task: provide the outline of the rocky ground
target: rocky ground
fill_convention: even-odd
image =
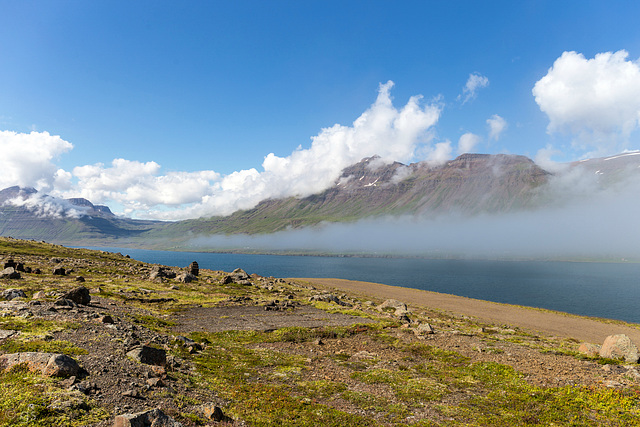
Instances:
[[[20,275],[0,279],[5,301],[0,302],[0,367],[5,368],[0,389],[0,425],[168,425],[457,425],[492,425],[496,419],[512,419],[514,425],[562,424],[569,413],[577,425],[622,425],[639,420],[638,396],[640,377],[637,364],[578,353],[580,342],[570,337],[549,336],[505,324],[496,324],[416,304],[340,292],[324,283],[249,276],[241,270],[231,272],[151,266],[117,254],[64,248],[40,243],[1,239],[0,248],[6,265]],[[65,354],[76,362],[78,370],[61,362],[35,360],[43,353]],[[575,403],[596,395],[601,406],[597,411]],[[11,366],[19,354],[22,366]]]

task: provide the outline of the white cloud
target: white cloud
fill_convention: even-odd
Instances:
[[[449,140],[435,144],[435,146],[429,154],[426,160],[430,165],[434,166],[438,166],[443,164],[451,159],[452,148],[451,143]]]
[[[82,197],[98,204],[117,205],[126,213],[134,217],[155,219],[180,219],[229,214],[239,209],[247,209],[268,198],[311,195],[329,187],[338,179],[342,170],[366,157],[377,155],[385,162],[413,160],[416,152],[426,152],[430,162],[441,162],[451,154],[450,142],[432,145],[431,127],[439,120],[441,108],[439,104],[422,105],[422,96],[414,96],[401,108],[394,107],[390,93],[394,83],[390,81],[380,85],[376,101],[349,126],[337,124],[324,129],[311,140],[311,146],[306,149],[300,147],[286,157],[280,157],[270,152],[264,159],[261,172],[254,168],[222,176],[214,171],[178,172],[163,173],[160,165],[154,161],[144,162],[116,159],[108,166],[100,163],[75,167],[71,173],[57,168],[52,159],[72,148],[71,144],[47,133],[18,134],[7,132],[0,133],[0,148],[11,155],[0,159],[0,166],[6,171],[0,179],[2,188],[14,185],[31,186],[49,191],[52,195],[62,197]]]
[[[73,205],[68,201],[40,193],[34,194],[22,194],[12,199],[6,201],[5,204],[9,204],[15,206],[24,207],[33,212],[36,216],[43,217],[61,218],[66,217],[79,218],[85,215],[88,208]]]
[[[628,54],[624,49],[614,53],[610,52],[597,54],[593,59],[586,59],[582,54],[574,52],[564,52],[554,63],[546,75],[535,84],[532,92],[540,108],[549,118],[548,132],[569,132],[575,135],[574,147],[582,150],[589,149],[595,150],[590,155],[603,155],[621,151],[627,147],[630,134],[640,126],[640,62],[627,60]]]
[[[486,77],[478,73],[470,74],[465,86],[461,95],[458,96],[458,101],[464,97],[463,104],[473,99],[477,96],[477,90],[485,87],[489,85],[489,79]]]
[[[500,137],[502,133],[507,127],[507,123],[505,119],[495,113],[491,118],[487,119],[486,122],[489,127],[489,138],[497,141]]]
[[[55,176],[62,176],[54,162],[57,157],[73,148],[72,144],[62,139],[58,136],[53,136],[46,132],[19,133],[8,131],[0,131],[0,172],[0,189],[16,185],[47,190],[53,187]]]
[[[270,152],[264,159],[262,173],[254,169],[239,171],[221,178],[217,187],[200,202],[179,211],[171,212],[152,212],[152,216],[170,219],[219,214],[229,214],[236,210],[251,208],[264,199],[294,196],[301,197],[317,193],[331,186],[339,177],[342,170],[366,157],[377,155],[387,162],[396,161],[407,162],[413,158],[417,149],[427,149],[434,159],[443,154],[444,146],[431,147],[430,129],[439,119],[441,108],[437,105],[421,106],[421,96],[411,97],[405,106],[399,109],[394,108],[390,94],[393,82],[380,85],[377,100],[350,126],[337,124],[321,131],[312,141],[310,148],[296,150],[287,157],[280,157]]]
[[[101,164],[88,165],[74,168],[72,173],[78,180],[77,185],[64,193],[64,197],[83,197],[95,203],[107,203],[111,200],[123,205],[128,212],[132,212],[140,210],[145,211],[159,205],[179,207],[180,205],[200,202],[206,195],[211,194],[220,175],[212,171],[184,172],[173,172],[163,175],[159,175],[161,168],[156,162],[141,162],[122,159],[115,159],[109,168]]]
[[[458,144],[458,148],[457,150],[458,154],[468,153],[472,152],[477,145],[482,139],[481,137],[469,132],[462,135],[459,140]]]

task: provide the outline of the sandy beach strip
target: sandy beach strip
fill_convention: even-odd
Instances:
[[[440,310],[457,315],[465,315],[490,324],[505,325],[522,328],[532,332],[539,332],[559,337],[572,338],[589,343],[602,344],[607,336],[615,334],[627,334],[635,344],[640,345],[640,325],[594,318],[590,318],[558,312],[491,302],[464,297],[421,290],[374,283],[339,279],[317,278],[292,278],[291,280],[310,282],[314,286],[337,292],[345,292],[364,297],[399,300],[410,306]]]

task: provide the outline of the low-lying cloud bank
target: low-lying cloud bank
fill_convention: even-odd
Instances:
[[[410,256],[447,256],[477,258],[504,258],[511,259],[534,258],[580,258],[613,260],[640,259],[640,227],[635,226],[640,215],[640,176],[635,165],[635,170],[625,178],[603,186],[601,176],[590,170],[578,167],[554,177],[539,195],[549,201],[548,206],[536,210],[502,214],[472,216],[446,215],[430,218],[409,216],[366,219],[355,223],[326,223],[302,229],[292,229],[268,235],[200,236],[189,242],[195,248],[216,248],[226,250],[304,252],[316,253],[367,254]]]
[[[510,259],[533,258],[592,258],[613,259],[640,258],[640,248],[637,243],[640,238],[640,229],[633,225],[640,213],[637,205],[623,204],[607,206],[590,206],[587,212],[584,207],[578,206],[562,209],[501,215],[464,218],[441,217],[429,220],[410,217],[399,217],[364,220],[351,224],[339,223],[256,236],[240,235],[204,237],[193,239],[190,244],[196,248],[217,248],[222,250],[306,252],[315,253],[368,254],[410,256],[447,256],[477,258],[503,258]]]

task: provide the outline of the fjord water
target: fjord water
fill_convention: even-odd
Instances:
[[[640,324],[640,264],[626,263],[531,261],[446,260],[440,259],[335,257],[317,256],[259,255],[216,253],[157,251],[149,250],[118,248],[97,248],[93,249],[121,252],[141,261],[185,268],[191,261],[197,261],[200,267],[215,270],[231,271],[239,267],[251,274],[256,273],[262,276],[336,278],[373,282],[432,291],[503,303],[514,304],[556,310],[575,314],[621,320]]]

